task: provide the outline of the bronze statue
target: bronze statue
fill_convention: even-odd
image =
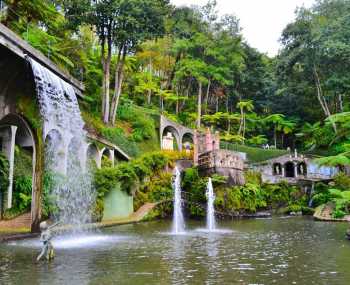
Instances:
[[[51,240],[53,237],[51,230],[53,228],[59,224],[59,222],[56,223],[50,226],[48,226],[47,222],[41,222],[40,225],[41,233],[40,240],[43,244],[43,246],[41,252],[37,258],[38,262],[44,255],[46,259],[48,262],[54,258],[54,249]]]

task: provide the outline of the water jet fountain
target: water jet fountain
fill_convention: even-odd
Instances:
[[[173,222],[173,228],[172,233],[175,234],[180,234],[185,232],[184,221],[184,219],[182,209],[181,187],[181,174],[178,168],[176,166],[174,172],[175,176],[173,181],[174,197],[174,201]]]
[[[216,230],[215,214],[214,203],[215,199],[215,195],[213,189],[212,181],[210,177],[207,184],[206,196],[207,198],[207,230],[211,232]]]

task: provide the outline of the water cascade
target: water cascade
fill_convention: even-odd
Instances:
[[[173,182],[174,196],[174,203],[173,224],[173,234],[179,234],[184,232],[185,230],[184,223],[184,219],[182,209],[181,187],[181,174],[177,167],[175,169],[175,177]]]
[[[95,192],[92,186],[92,180],[89,171],[85,169],[86,161],[86,133],[83,129],[84,124],[80,112],[77,98],[73,87],[68,83],[64,81],[55,74],[34,60],[29,58],[35,80],[37,94],[40,108],[40,112],[43,119],[43,132],[45,144],[45,171],[51,174],[53,185],[51,191],[51,201],[57,210],[53,217],[65,224],[70,224],[78,226],[91,221],[91,210],[95,200]]]
[[[207,230],[210,231],[214,231],[216,230],[215,215],[214,203],[215,199],[215,195],[213,189],[212,181],[210,177],[207,184],[206,196],[207,198]]]

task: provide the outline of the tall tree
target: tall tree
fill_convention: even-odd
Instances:
[[[125,59],[128,54],[135,53],[137,48],[143,42],[164,35],[165,30],[164,23],[165,17],[168,12],[168,8],[169,0],[125,0],[123,1],[119,1],[119,13],[116,18],[116,26],[114,30],[114,42],[117,52],[114,92],[111,103],[111,108],[109,122],[114,125],[115,124],[116,116],[124,78],[123,67],[124,69]]]

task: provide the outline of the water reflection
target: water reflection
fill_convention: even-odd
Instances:
[[[80,247],[71,247],[64,245],[56,250],[57,256],[51,264],[34,262],[38,249],[30,244],[0,245],[0,284],[23,284],[23,279],[29,284],[294,284],[350,284],[350,273],[348,269],[350,262],[350,243],[343,238],[347,224],[317,223],[311,220],[295,218],[289,219],[255,220],[227,222],[220,222],[220,226],[234,231],[226,234],[202,233],[194,230],[199,227],[203,227],[205,223],[190,222],[188,226],[189,234],[181,236],[164,235],[172,226],[167,222],[157,222],[135,225],[127,225],[104,231],[101,237],[89,239]]]

